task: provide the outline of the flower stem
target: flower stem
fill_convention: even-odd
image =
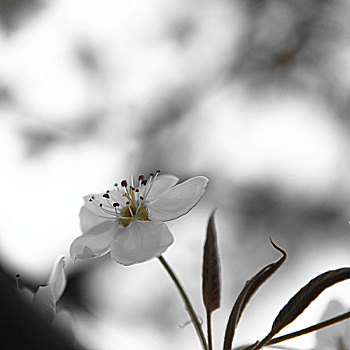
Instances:
[[[314,325],[295,332],[284,335],[273,339],[268,342],[267,342],[266,346],[271,345],[273,345],[299,336],[304,335],[335,324],[350,318],[350,312],[347,312],[340,315]]]
[[[163,256],[159,256],[158,258],[161,263],[172,279],[176,286],[184,302],[193,324],[195,328],[200,341],[204,350],[208,350],[208,346],[200,323],[197,316],[185,291],[175,274],[169,265],[166,261]]]

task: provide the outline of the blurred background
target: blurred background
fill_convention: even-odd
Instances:
[[[251,343],[265,336],[278,312],[293,294],[312,278],[324,271],[350,265],[350,178],[349,114],[350,110],[350,4],[347,0],[189,0],[185,1],[165,0],[75,0],[0,0],[0,194],[0,263],[10,276],[21,273],[23,283],[32,289],[45,281],[58,254],[68,255],[68,246],[80,233],[78,215],[84,194],[106,191],[113,183],[131,175],[147,174],[156,170],[177,175],[183,180],[196,175],[205,175],[211,179],[203,200],[186,216],[168,224],[176,240],[165,254],[187,289],[201,318],[206,318],[201,301],[201,264],[206,225],[211,211],[215,208],[222,267],[222,308],[214,313],[214,346],[221,349],[225,326],[234,301],[245,282],[263,266],[279,259],[279,254],[270,246],[269,237],[288,252],[289,258],[279,272],[255,296],[243,316],[235,345]],[[68,287],[59,305],[68,308],[73,315],[76,340],[88,349],[104,350],[115,349],[194,349],[200,346],[183,305],[171,281],[156,259],[126,268],[105,257],[73,264],[67,257]],[[306,327],[320,319],[331,299],[348,309],[349,281],[327,291],[283,333]],[[291,347],[307,349],[319,347],[319,339],[311,335],[284,344]]]

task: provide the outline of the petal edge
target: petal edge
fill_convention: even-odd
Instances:
[[[111,257],[119,263],[127,266],[132,264],[141,263],[153,258],[161,255],[174,241],[174,239],[166,224],[162,223],[135,221],[128,228],[121,230],[122,232],[114,241],[111,246]]]
[[[149,211],[149,216],[151,220],[160,221],[170,221],[182,216],[189,212],[199,201],[203,195],[209,179],[204,176],[198,176],[189,179],[182,183],[171,188],[162,195],[152,202],[147,204]]]
[[[69,253],[71,258],[74,262],[78,259],[88,259],[92,258],[99,257],[105,254],[110,250],[110,246],[113,240],[118,233],[118,229],[117,225],[115,221],[107,221],[95,226],[86,233],[76,238],[71,244]]]

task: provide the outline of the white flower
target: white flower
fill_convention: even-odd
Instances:
[[[53,267],[47,284],[38,287],[37,291],[33,293],[29,289],[25,288],[20,288],[18,284],[18,291],[25,299],[29,300],[32,304],[43,316],[45,318],[50,321],[57,321],[56,318],[60,318],[61,311],[64,313],[66,311],[60,310],[56,313],[56,305],[58,301],[62,295],[65,289],[66,285],[66,277],[64,268],[65,264],[65,258],[62,256],[57,259],[57,260]]]
[[[203,195],[206,186],[209,180],[203,176],[194,177],[180,184],[176,185],[179,180],[175,175],[159,175],[159,170],[155,175],[151,174],[148,181],[141,174],[138,179],[138,183],[134,185],[132,177],[129,186],[124,179],[120,185],[116,184],[113,189],[102,194],[96,194],[84,197],[85,203],[80,212],[80,222],[83,235],[75,239],[70,248],[70,255],[73,260],[98,257],[110,252],[113,259],[124,265],[130,265],[142,262],[161,255],[174,241],[172,234],[164,222],[175,219],[185,214],[195,206]]]

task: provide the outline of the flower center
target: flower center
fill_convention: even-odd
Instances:
[[[138,186],[136,189],[133,184],[133,179],[131,179],[131,185],[128,186],[127,181],[123,180],[121,183],[121,188],[119,188],[118,184],[115,184],[116,190],[110,191],[106,191],[102,196],[102,203],[96,200],[95,196],[91,196],[89,200],[91,204],[99,207],[103,216],[96,214],[97,216],[118,221],[119,225],[125,228],[130,225],[131,222],[136,220],[145,221],[150,221],[146,204],[146,199],[155,179],[156,179],[160,171],[156,171],[156,175],[150,173],[150,177],[148,181],[144,178],[144,175],[140,175],[138,179]],[[119,201],[122,197],[123,201]]]
[[[149,217],[148,216],[148,212],[146,206],[143,201],[139,202],[140,201],[135,201],[137,202],[133,202],[128,206],[124,207],[121,211],[121,216],[123,217],[118,219],[119,224],[123,227],[127,227],[132,221],[137,220],[146,221],[150,221]]]

